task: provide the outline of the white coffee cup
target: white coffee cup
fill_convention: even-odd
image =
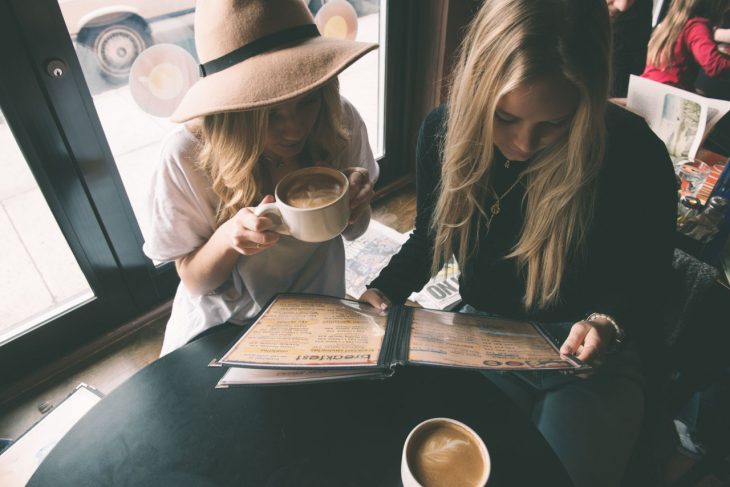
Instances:
[[[348,185],[348,178],[341,172],[333,168],[316,166],[300,169],[285,176],[277,185],[274,192],[276,202],[261,204],[253,210],[256,215],[271,217],[275,224],[273,231],[281,234],[290,235],[299,240],[307,242],[324,242],[341,234],[347,226],[350,215]]]
[[[477,433],[461,422],[448,418],[433,418],[422,422],[413,428],[406,439],[402,453],[401,476],[404,487],[431,487],[435,485],[452,485],[482,487],[487,483],[491,470],[491,463],[488,451],[484,443]]]

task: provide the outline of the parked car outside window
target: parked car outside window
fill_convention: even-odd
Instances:
[[[76,44],[78,54],[83,67],[87,70],[95,67],[103,78],[110,82],[117,83],[126,82],[131,66],[138,55],[153,43],[152,33],[150,25],[156,21],[193,12],[196,0],[59,0],[61,11],[72,39]]]

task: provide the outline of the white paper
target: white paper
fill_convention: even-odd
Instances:
[[[694,161],[704,139],[720,118],[730,111],[730,101],[711,99],[671,86],[637,76],[631,75],[629,85],[627,103],[627,108],[643,117],[654,132],[663,140],[674,163],[684,160]]]
[[[380,272],[408,238],[408,234],[401,233],[372,219],[366,232],[356,240],[349,242],[345,241],[346,267],[346,291],[348,295],[356,299],[367,290],[365,286],[377,277]],[[459,272],[458,267],[452,257],[447,275],[446,268],[443,269],[426,284],[420,292],[412,293],[409,299],[425,308],[438,309],[448,309],[461,300],[458,290],[458,280]]]
[[[366,285],[372,281],[388,263],[391,257],[399,251],[402,244],[408,239],[408,235],[399,232],[372,219],[368,228],[364,234],[355,240],[351,241],[345,241],[346,269],[346,294],[357,300],[366,290]]]
[[[449,310],[461,300],[458,281],[459,273],[459,269],[453,257],[451,261],[435,276],[430,279],[420,292],[411,294],[410,300],[416,302],[424,308],[444,310]]]
[[[36,424],[0,455],[0,485],[4,487],[24,487],[42,461],[74,424],[90,410],[102,398],[82,384],[67,398],[47,414]]]

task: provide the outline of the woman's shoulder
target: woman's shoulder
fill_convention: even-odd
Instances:
[[[201,143],[198,136],[194,131],[194,127],[187,127],[184,125],[179,125],[164,138],[161,148],[161,159],[164,165],[174,164],[183,167],[193,166],[199,152]]]
[[[641,144],[649,142],[654,143],[659,140],[649,127],[644,118],[622,107],[609,103],[607,107],[605,118],[609,146],[613,146],[624,147],[630,149],[632,145],[636,143]]]
[[[711,33],[712,27],[709,19],[701,17],[693,17],[688,20],[685,24],[682,30],[682,34],[686,36],[695,33],[700,33],[704,34]]]
[[[419,136],[420,142],[431,148],[438,147],[445,133],[447,118],[447,109],[444,104],[433,109],[425,118],[422,123]]]
[[[435,134],[442,131],[446,124],[447,114],[448,114],[446,105],[441,105],[430,111],[424,120],[423,124],[423,128],[425,132],[431,133]]]
[[[340,97],[342,109],[343,123],[348,130],[350,130],[360,125],[364,125],[363,119],[361,115],[357,109],[348,99],[341,95]]]
[[[606,114],[606,127],[607,133],[606,150],[604,170],[623,179],[628,174],[641,174],[650,177],[658,171],[671,171],[671,163],[664,143],[651,129],[643,118],[623,108],[609,104]]]
[[[693,17],[688,20],[685,24],[685,29],[691,26],[700,25],[706,26],[710,27],[710,21],[708,18],[700,17]]]

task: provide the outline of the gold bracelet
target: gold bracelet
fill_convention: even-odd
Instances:
[[[615,320],[611,317],[605,314],[599,313],[592,313],[584,320],[589,321],[593,321],[596,319],[602,319],[606,321],[611,324],[615,331],[614,340],[615,344],[621,344],[625,337],[625,333],[622,327],[619,326]]]

